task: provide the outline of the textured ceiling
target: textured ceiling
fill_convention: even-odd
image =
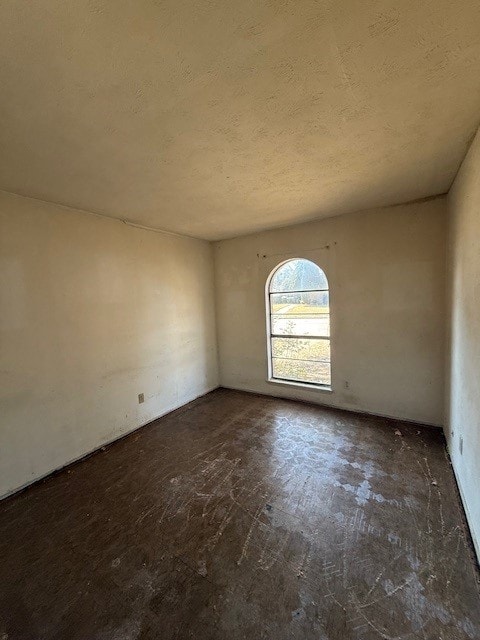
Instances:
[[[216,239],[369,207],[397,203],[447,191],[480,117],[480,2],[473,0],[129,0],[2,0],[0,4],[0,189],[198,237]]]

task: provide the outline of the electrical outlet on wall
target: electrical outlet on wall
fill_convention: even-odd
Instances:
[[[138,402],[139,404],[144,403],[144,393],[140,393],[139,395],[138,393]]]

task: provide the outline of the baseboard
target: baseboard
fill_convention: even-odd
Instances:
[[[328,404],[324,402],[318,402],[296,397],[293,395],[284,395],[279,393],[269,392],[260,392],[251,388],[241,387],[235,387],[223,384],[220,384],[219,387],[236,391],[240,391],[260,396],[272,397],[304,403],[313,406],[329,409],[338,409],[352,414],[369,416],[381,418],[412,424],[418,426],[439,429],[443,429],[443,425],[422,421],[415,420],[387,414],[383,414],[364,410],[356,409],[337,403]]]
[[[338,409],[356,415],[365,415],[389,419],[429,427],[438,427],[439,425],[420,423],[407,419],[364,411],[359,411],[340,406],[314,402],[297,398],[290,398],[286,396],[272,393],[263,393],[250,389],[232,387],[227,385],[215,385],[187,402],[169,409],[146,422],[142,423],[126,432],[102,442],[91,450],[78,456],[24,484],[0,496],[1,501],[16,494],[60,471],[89,457],[105,447],[128,436],[142,428],[169,414],[184,408],[217,389],[221,388],[248,393],[259,396],[273,397],[300,402],[310,405],[331,409]],[[480,541],[476,539],[472,524],[472,520],[459,477],[452,462],[451,466],[453,472],[471,541],[473,550],[477,563],[480,568]]]
[[[220,385],[215,385],[204,392],[196,396],[187,402],[173,407],[150,419],[146,422],[140,424],[127,431],[107,440],[103,441],[92,449],[74,458],[70,459],[63,464],[48,471],[35,478],[30,480],[22,485],[11,490],[0,496],[0,501],[5,499],[25,490],[29,487],[43,480],[56,473],[93,455],[98,451],[121,439],[130,435],[140,429],[171,413],[185,407],[217,389]]]
[[[465,519],[473,550],[473,554],[476,559],[478,567],[480,568],[480,541],[476,537],[473,525],[473,519],[470,513],[460,480],[450,455],[449,453],[451,466],[458,491],[460,499],[461,505],[463,508]],[[447,450],[448,452],[448,445]]]

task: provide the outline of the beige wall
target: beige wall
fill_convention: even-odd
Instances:
[[[205,242],[142,230],[118,222],[7,194],[0,194],[0,399],[1,427],[0,496],[13,490],[180,405],[217,386],[212,246]],[[145,393],[145,404],[138,404],[138,393]]]
[[[308,400],[336,406],[436,424],[443,424],[444,379],[445,264],[446,198],[441,197],[423,202],[363,212],[219,242],[215,246],[215,261],[217,313],[221,384],[229,387]],[[264,286],[268,275],[277,264],[291,257],[305,257],[317,262],[326,272],[330,282],[332,318],[332,392],[306,390],[267,381]]]
[[[446,433],[451,457],[479,558],[480,554],[480,133],[476,138],[459,172],[449,195],[450,218],[449,251],[450,346],[447,370],[448,386],[446,420]]]

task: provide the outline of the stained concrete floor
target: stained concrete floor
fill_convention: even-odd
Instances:
[[[76,640],[259,639],[346,640],[407,639],[440,640],[480,638],[480,601],[476,570],[443,438],[439,430],[226,390],[217,390],[0,504],[0,639],[5,640]]]

